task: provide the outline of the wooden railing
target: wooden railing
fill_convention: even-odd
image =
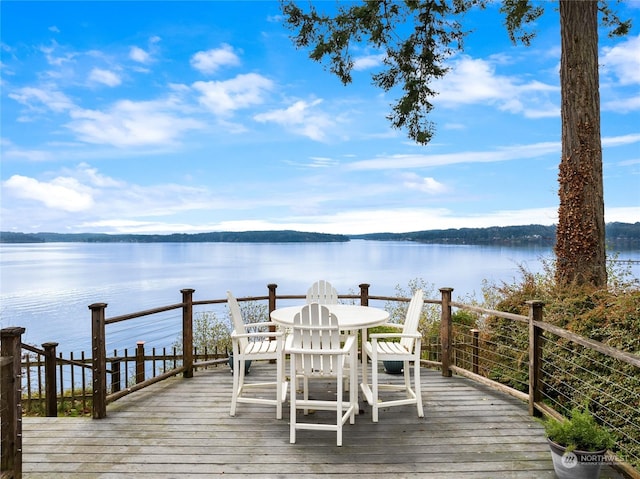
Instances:
[[[0,330],[0,378],[2,382],[0,386],[0,411],[1,437],[0,472],[2,479],[20,479],[22,475],[22,425],[21,386],[21,368],[20,364],[21,348],[21,337],[26,329],[19,327],[13,327]]]
[[[549,383],[545,378],[545,353],[551,343],[544,337],[551,335],[620,362],[631,368],[631,375],[640,375],[640,356],[621,351],[554,326],[543,321],[543,304],[537,300],[527,302],[529,312],[527,316],[492,310],[451,301],[453,288],[442,288],[440,299],[427,299],[424,303],[440,307],[439,349],[422,361],[424,366],[439,368],[443,376],[451,376],[454,372],[512,395],[528,403],[530,415],[561,415],[548,404],[555,399],[549,393]],[[193,289],[183,289],[181,303],[110,318],[106,318],[107,303],[90,304],[92,327],[92,354],[91,360],[92,396],[92,417],[98,419],[106,417],[108,403],[169,377],[182,374],[184,378],[192,377],[196,368],[226,359],[202,360],[193,354],[193,307],[226,303],[226,299],[193,301]],[[108,325],[173,310],[182,310],[182,353],[170,369],[164,368],[162,372],[148,379],[137,376],[136,384],[122,388],[113,386],[120,383],[119,375],[118,357],[108,358],[105,345]],[[481,317],[494,317],[520,326],[527,342],[518,351],[518,374],[522,379],[521,388],[491,378],[491,367],[495,352],[478,329],[470,329],[466,336],[454,331],[453,309],[470,311]],[[20,357],[20,348],[15,346],[15,337],[22,328],[10,328],[2,331],[2,399],[1,403],[2,421],[2,468],[3,474],[18,462],[20,453],[18,424],[10,427],[20,415],[20,363],[8,357]],[[632,444],[627,455],[634,464],[640,464],[640,459],[635,451],[640,451],[640,425],[636,422],[617,431],[620,438],[618,449],[625,452],[625,443]],[[275,310],[279,300],[303,300],[305,295],[276,295],[277,284],[268,284],[268,295],[240,298],[239,301],[268,302],[268,312]],[[409,298],[369,295],[369,284],[361,284],[359,294],[340,295],[340,300],[350,300],[366,306],[373,301],[409,301]],[[55,343],[49,343],[49,361],[55,361]],[[55,374],[45,373],[48,382],[53,382],[55,391]],[[143,346],[138,351],[143,364],[146,357]],[[640,390],[637,390],[635,404],[640,404]],[[107,380],[107,374],[112,374],[110,389]],[[13,367],[11,375],[4,373]],[[632,468],[622,465],[637,474]],[[15,473],[12,477],[21,477]],[[579,390],[575,396],[582,394]]]

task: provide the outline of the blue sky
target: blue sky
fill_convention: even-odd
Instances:
[[[438,130],[427,147],[410,142],[403,131],[393,130],[385,118],[397,93],[385,93],[371,85],[371,74],[380,70],[381,52],[364,45],[354,45],[355,67],[353,84],[344,87],[337,78],[293,46],[275,1],[118,2],[1,1],[1,230],[29,232],[182,233],[285,229],[346,234],[555,223],[558,214],[557,173],[560,156],[559,24],[555,4],[549,3],[531,48],[511,45],[495,7],[466,16],[465,25],[474,31],[467,37],[465,49],[448,60],[452,71],[434,86],[439,91],[432,117]],[[614,40],[601,33],[600,62],[603,155],[606,221],[640,222],[640,0],[619,4],[620,16],[635,20],[630,36]]]

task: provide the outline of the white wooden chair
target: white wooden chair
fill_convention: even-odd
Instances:
[[[306,301],[309,305],[311,303],[328,304],[334,304],[338,303],[338,294],[336,289],[332,286],[330,282],[323,280],[319,280],[312,284],[308,290],[306,296]]]
[[[311,285],[308,290],[306,296],[306,304],[317,303],[326,305],[329,304],[337,304],[339,300],[336,288],[328,281],[324,280],[318,280]],[[349,389],[348,375],[345,374],[345,387],[348,391]],[[348,332],[348,334],[352,334],[355,332]],[[346,338],[343,334],[343,340]]]
[[[378,410],[382,407],[416,404],[418,417],[424,417],[421,393],[420,376],[420,363],[421,335],[418,331],[419,320],[424,302],[423,291],[419,289],[414,294],[409,304],[402,330],[397,333],[386,333],[372,334],[369,341],[364,344],[364,351],[371,360],[372,367],[371,384],[367,383],[367,366],[363,363],[363,382],[361,386],[366,400],[372,407],[372,422],[378,422]],[[379,361],[404,361],[404,385],[392,384],[381,384],[378,369]],[[378,395],[381,390],[406,391],[406,398],[383,400]],[[410,368],[413,363],[415,387],[411,387]],[[399,342],[385,341],[393,338],[400,338]]]
[[[267,322],[245,324],[237,300],[230,291],[227,291],[227,299],[234,328],[231,334],[233,354],[233,388],[230,415],[235,416],[238,402],[276,405],[276,419],[282,419],[282,404],[286,397],[287,383],[285,379],[284,334],[280,331],[269,330],[269,326],[275,326],[275,323]],[[272,382],[263,382],[245,383],[245,362],[256,360],[276,360],[276,380]],[[250,393],[256,389],[264,389],[268,387],[273,387],[274,399],[260,397]],[[245,396],[245,392],[250,394]]]
[[[342,341],[337,319],[335,315],[331,314],[326,306],[315,303],[303,306],[300,313],[295,316],[292,332],[288,337],[285,352],[290,354],[291,374],[292,379],[300,375],[304,378],[303,399],[298,400],[296,388],[292,388],[290,402],[290,442],[295,443],[297,429],[336,431],[338,447],[342,445],[342,429],[347,420],[353,425],[357,408],[356,369],[356,336],[350,335]],[[335,400],[309,398],[309,379],[335,379],[337,392]],[[335,411],[337,420],[333,424],[321,423],[299,422],[297,416],[298,409],[304,409],[305,415],[309,409]],[[344,401],[343,380],[345,358],[352,363],[349,366],[349,399]]]

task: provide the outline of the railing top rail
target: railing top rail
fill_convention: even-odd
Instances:
[[[548,323],[539,321],[532,322],[536,327],[568,340],[597,351],[603,354],[634,366],[640,368],[640,355],[626,352],[609,346],[601,342],[584,337],[572,332]]]
[[[21,343],[21,348],[32,352],[41,355],[45,355],[45,351],[41,349],[35,347],[31,345],[23,343]]]
[[[634,366],[640,368],[640,355],[626,352],[609,346],[598,341],[590,339],[546,322],[538,321],[532,322],[536,327],[560,337],[619,360],[626,363]],[[483,314],[493,315],[499,317],[525,323],[529,322],[528,316],[519,315],[511,313],[478,307],[455,302],[450,302],[451,306],[477,312]]]
[[[110,324],[136,318],[181,308],[183,307],[183,303],[177,303],[175,304],[169,305],[155,308],[113,317],[105,319],[105,324]]]
[[[528,323],[529,318],[527,316],[495,310],[469,305],[463,303],[455,302],[450,302],[451,306],[484,314],[498,316],[507,319],[511,319],[519,322]]]

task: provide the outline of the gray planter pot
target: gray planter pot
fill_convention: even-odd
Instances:
[[[567,453],[566,448],[557,444],[549,439],[547,439],[550,447],[555,473],[559,479],[598,479],[600,474],[605,452],[604,450],[592,452],[575,450],[571,452]]]
[[[403,373],[404,363],[403,361],[383,361],[383,364],[385,372],[389,374],[401,374]]]
[[[252,360],[246,360],[245,363],[245,375],[249,374],[251,364]],[[228,363],[232,373],[234,367],[233,354],[229,355]]]

